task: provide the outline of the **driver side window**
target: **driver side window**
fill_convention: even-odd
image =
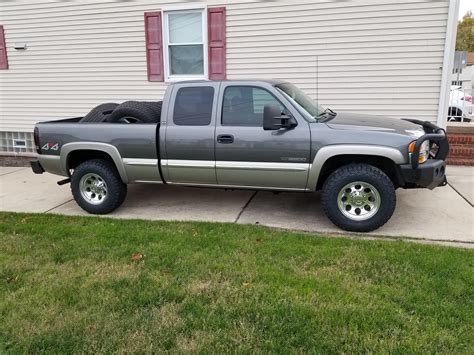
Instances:
[[[263,114],[265,105],[278,105],[283,113],[284,107],[271,93],[264,89],[256,87],[246,86],[230,86],[225,89],[223,101],[222,118],[222,125],[233,126],[251,126],[262,127],[263,123]]]

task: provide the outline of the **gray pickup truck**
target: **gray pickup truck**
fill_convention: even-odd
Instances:
[[[291,83],[279,81],[193,81],[174,83],[168,87],[162,102],[135,102],[101,105],[84,117],[37,123],[34,134],[39,159],[31,163],[34,173],[47,172],[67,177],[58,184],[71,183],[72,194],[80,207],[92,214],[106,214],[118,208],[126,197],[128,183],[153,183],[238,189],[314,192],[320,190],[324,211],[332,222],[344,230],[362,232],[375,230],[388,221],[396,208],[396,188],[433,188],[446,185],[445,160],[449,149],[445,131],[429,122],[338,112],[323,107]]]

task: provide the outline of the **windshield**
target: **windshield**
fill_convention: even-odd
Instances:
[[[300,89],[294,85],[289,83],[284,83],[276,86],[292,103],[305,118],[312,122],[316,122],[319,115],[325,111],[325,109]]]

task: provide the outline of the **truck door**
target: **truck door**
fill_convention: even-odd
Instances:
[[[216,126],[216,172],[218,184],[245,187],[254,187],[296,190],[305,190],[310,163],[310,134],[309,125],[288,102],[284,96],[279,93],[268,83],[268,87],[233,84],[222,82],[219,98],[219,110]],[[291,129],[284,128],[274,131],[263,131],[263,112],[266,104],[279,105],[282,111],[290,114],[297,120],[298,125]]]
[[[166,181],[172,183],[199,184],[216,184],[215,165],[215,128],[216,104],[219,84],[208,82],[197,83],[175,84],[169,99],[167,110],[166,122],[164,151],[160,151],[162,168]]]

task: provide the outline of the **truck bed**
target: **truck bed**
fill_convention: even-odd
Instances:
[[[159,124],[146,124],[136,123],[132,124],[118,123],[80,123],[80,117],[38,123],[35,132],[37,136],[39,159],[46,164],[61,156],[61,151],[79,147],[83,151],[96,149],[102,145],[114,146],[117,151],[119,158],[128,182],[151,181],[149,182],[161,181],[161,176],[159,170],[159,157],[157,144],[159,131]],[[62,172],[62,175],[67,175],[67,170]],[[65,161],[60,163],[65,166]]]
[[[116,146],[123,158],[134,158],[157,159],[157,138],[158,124],[143,124],[137,123],[133,124],[117,123],[79,123],[80,117],[52,121],[42,122],[37,124],[39,129],[39,139],[40,149],[44,144],[49,143],[59,144],[58,154],[64,145],[76,142],[93,142],[108,143]],[[47,152],[41,151],[41,155]]]

